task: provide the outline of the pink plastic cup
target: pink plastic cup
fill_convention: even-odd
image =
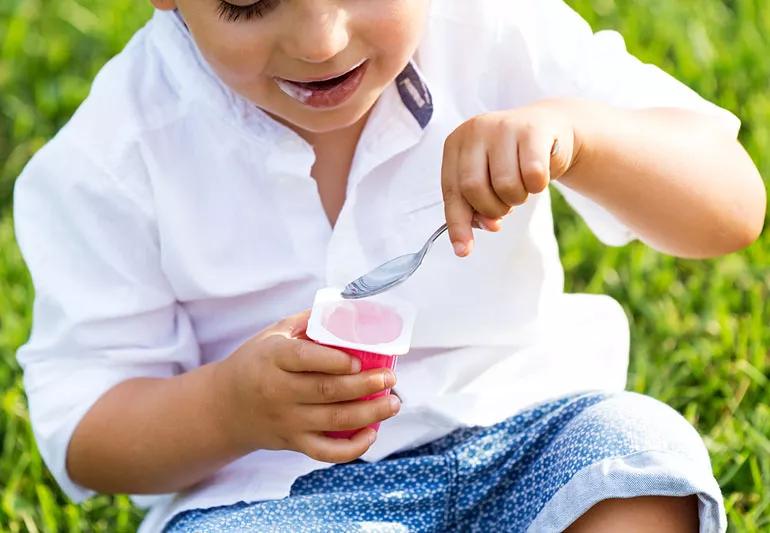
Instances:
[[[343,351],[357,358],[361,361],[361,372],[379,368],[387,368],[395,371],[397,356],[379,354],[348,348],[333,346],[328,346]],[[359,429],[340,431],[331,431],[325,433],[328,437],[349,439],[364,428],[357,428]],[[359,398],[359,400],[371,400],[389,395],[391,391],[390,387],[380,392]],[[366,426],[378,431],[381,423],[379,422]]]
[[[341,298],[339,289],[329,288],[319,290],[316,295],[307,330],[308,337],[320,345],[343,351],[361,361],[361,371],[385,368],[395,371],[397,354],[404,354],[408,352],[415,315],[414,307],[407,302],[385,296],[379,296],[379,300],[345,300]],[[324,432],[328,436],[335,438],[350,438],[364,428],[349,430]],[[391,393],[390,388],[358,399],[366,401],[386,396]],[[366,426],[378,431],[381,423],[376,423]]]

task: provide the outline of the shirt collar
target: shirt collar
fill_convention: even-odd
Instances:
[[[425,129],[432,119],[433,113],[433,99],[430,91],[423,77],[414,63],[410,61],[405,68],[396,79],[396,85],[403,103],[418,123],[422,129]]]
[[[190,100],[202,101],[229,109],[235,119],[243,125],[258,133],[269,133],[275,135],[285,130],[285,127],[274,120],[256,106],[223,83],[210,67],[195,44],[183,19],[177,10],[170,12],[157,10],[155,16],[161,42],[160,53],[165,55],[170,68],[180,76],[177,87]],[[421,128],[425,129],[431,121],[434,112],[433,98],[423,75],[414,61],[410,62],[396,78],[395,83],[402,104]]]

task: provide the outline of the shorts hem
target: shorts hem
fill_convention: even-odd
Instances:
[[[533,533],[562,532],[593,506],[606,499],[648,496],[661,496],[682,497],[696,494],[699,502],[700,533],[725,533],[727,523],[721,491],[709,468],[675,452],[650,450],[602,460],[579,471],[549,500],[530,525],[527,531]]]

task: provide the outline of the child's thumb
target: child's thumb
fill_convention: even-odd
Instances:
[[[264,338],[270,336],[276,335],[291,339],[307,339],[306,332],[310,315],[310,308],[299,313],[289,316],[270,326],[261,332],[259,337]]]

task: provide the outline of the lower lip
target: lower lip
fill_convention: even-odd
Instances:
[[[277,78],[275,80],[280,89],[286,94],[295,100],[309,107],[321,109],[327,109],[336,107],[347,101],[357,90],[361,85],[368,66],[368,60],[355,69],[346,79],[331,87],[322,89]]]

